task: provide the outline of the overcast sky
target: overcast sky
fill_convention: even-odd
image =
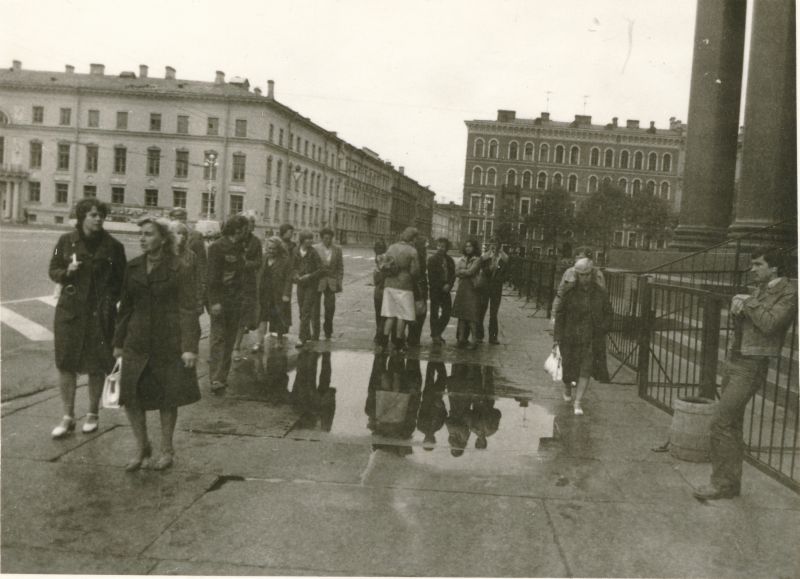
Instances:
[[[224,0],[138,0],[132,3],[103,0],[0,0],[3,14],[14,16],[0,20],[0,66],[10,66],[12,58],[21,60],[24,68],[59,71],[67,63],[86,73],[91,62],[105,63],[108,75],[149,64],[151,76],[163,76],[164,65],[175,67],[179,78],[213,81],[215,69],[246,78],[266,90],[266,79],[275,79],[277,99],[357,146],[368,146],[435,191],[439,201],[461,201],[466,143],[465,119],[495,119],[497,108],[516,110],[518,117],[533,118],[545,109],[549,90],[551,119],[570,120],[585,110],[598,123],[607,123],[614,116],[666,128],[669,117],[687,118],[696,0],[327,0]]]

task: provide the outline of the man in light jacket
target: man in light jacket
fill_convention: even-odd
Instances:
[[[343,265],[343,258],[341,246],[333,243],[334,233],[330,228],[323,228],[320,232],[321,242],[314,245],[314,249],[319,255],[322,262],[323,270],[319,278],[317,290],[319,294],[315,300],[312,321],[312,332],[314,340],[319,340],[320,334],[320,326],[321,300],[324,304],[324,321],[323,328],[326,340],[330,340],[333,332],[333,320],[335,309],[336,293],[342,292],[344,270]]]

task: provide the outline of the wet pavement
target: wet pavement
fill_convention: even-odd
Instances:
[[[254,575],[629,576],[796,576],[800,565],[795,539],[800,531],[800,497],[746,464],[742,498],[704,505],[691,498],[692,485],[706,482],[709,465],[685,463],[649,450],[665,441],[671,418],[638,398],[632,376],[621,373],[614,384],[593,384],[585,400],[585,416],[575,417],[541,366],[551,343],[546,319],[509,295],[501,308],[501,346],[482,345],[476,353],[424,344],[404,353],[374,354],[372,344],[370,287],[357,278],[339,299],[334,338],[301,350],[268,337],[265,351],[236,361],[225,394],[212,396],[201,366],[203,400],[179,410],[175,466],[167,472],[122,470],[135,448],[123,412],[103,410],[100,433],[52,442],[47,433],[61,413],[57,395],[46,392],[2,406],[2,572]],[[150,436],[157,446],[158,415],[149,413]]]

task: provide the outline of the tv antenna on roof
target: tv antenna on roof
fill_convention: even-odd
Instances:
[[[550,95],[553,94],[553,91],[546,91],[546,112],[549,112],[549,109]]]
[[[586,106],[590,95],[586,94],[588,95],[583,95],[583,113],[585,116],[586,112]]]

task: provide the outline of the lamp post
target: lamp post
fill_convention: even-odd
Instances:
[[[215,197],[216,191],[216,184],[215,186],[217,168],[218,164],[217,155],[214,153],[209,153],[204,161],[204,165],[207,178],[208,202],[205,213],[206,213],[206,217],[215,217],[216,215]]]
[[[295,165],[293,169],[290,173],[295,185],[295,189],[294,193],[298,193],[299,187],[299,182],[302,176],[302,170],[299,165]],[[297,223],[298,217],[297,213],[295,210],[294,219],[294,225],[296,226],[300,225]],[[287,216],[287,220],[288,222],[289,208],[288,203],[286,208]]]

